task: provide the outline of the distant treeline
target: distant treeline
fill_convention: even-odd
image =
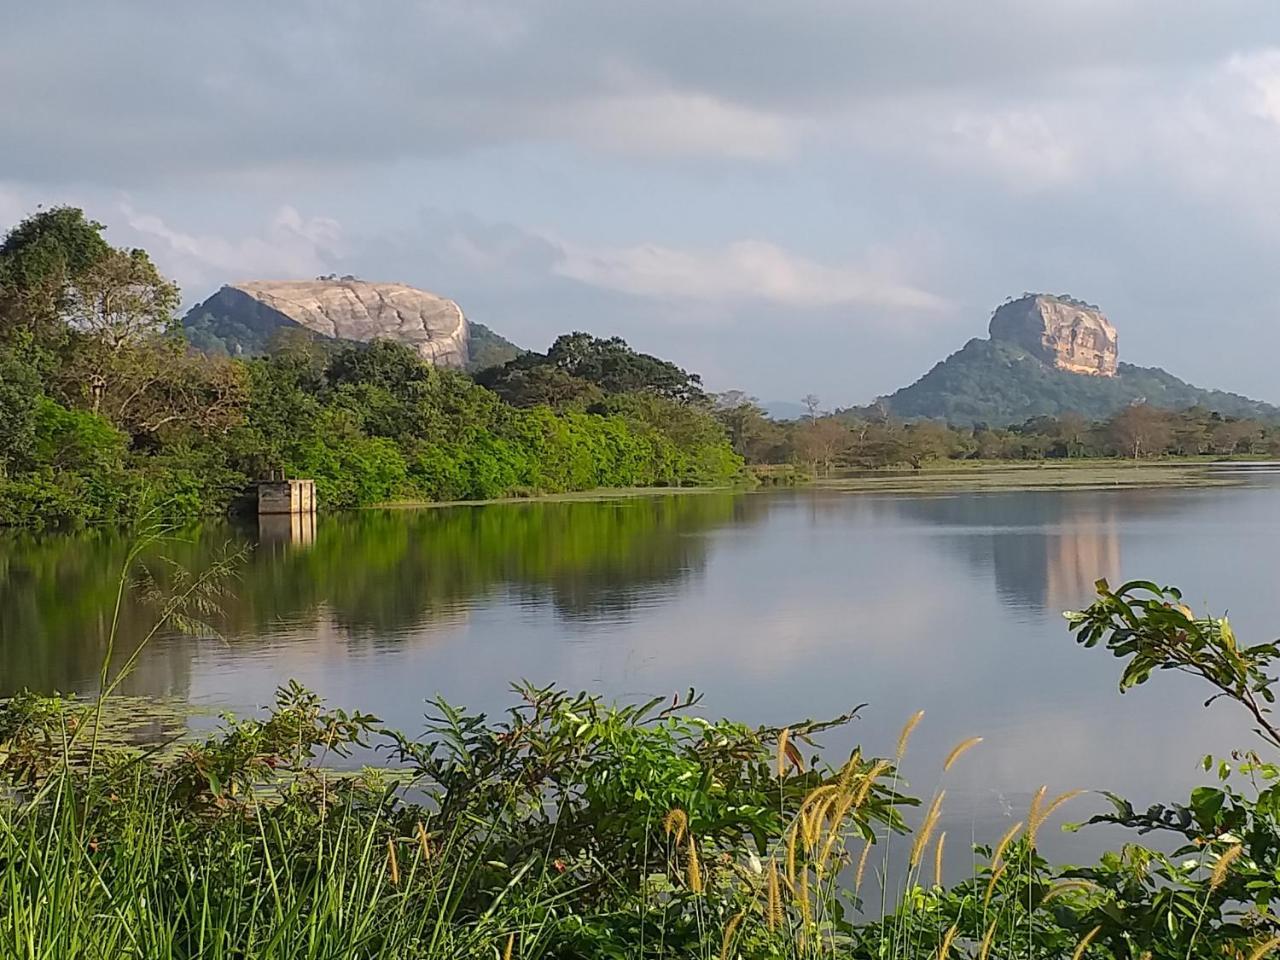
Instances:
[[[1072,413],[1054,417],[1037,417],[1009,427],[976,426],[952,427],[937,421],[900,421],[886,415],[819,414],[814,403],[812,415],[783,424],[769,420],[751,398],[734,393],[721,395],[717,411],[735,449],[750,464],[798,463],[819,474],[835,468],[871,469],[898,466],[919,468],[929,461],[977,459],[1017,461],[1072,458],[1198,456],[1280,458],[1280,424],[1270,420],[1225,417],[1200,407],[1174,412],[1142,403],[1128,406],[1108,419],[1093,421]]]
[[[408,347],[387,341],[359,346],[282,332],[268,356],[248,360],[206,355],[187,342],[174,316],[180,293],[143,251],[114,248],[101,236],[104,228],[68,206],[36,213],[9,232],[0,246],[0,525],[55,525],[126,520],[155,502],[177,516],[224,512],[258,479],[277,471],[315,478],[323,506],[341,508],[405,498],[434,500],[477,499],[617,486],[725,484],[741,472],[742,460],[731,448],[697,377],[667,362],[635,352],[622,342],[578,334],[562,336],[546,354],[526,354],[492,373],[484,387],[462,372],[433,368]]]

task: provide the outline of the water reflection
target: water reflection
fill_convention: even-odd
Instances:
[[[1280,571],[1280,476],[1265,484],[1215,489],[1004,492],[929,497],[871,496],[804,490],[740,495],[707,494],[597,502],[518,504],[450,510],[373,512],[322,518],[314,531],[260,537],[257,527],[206,526],[165,551],[180,563],[197,568],[223,549],[251,551],[220,626],[229,642],[168,639],[146,653],[128,689],[179,697],[215,709],[251,710],[269,700],[276,685],[293,677],[344,706],[373,710],[392,726],[420,730],[424,699],[437,694],[482,711],[509,705],[508,682],[521,678],[635,700],[693,686],[707,693],[705,713],[773,724],[837,715],[860,701],[871,703],[851,730],[826,740],[836,754],[860,741],[870,753],[891,753],[901,721],[919,707],[929,712],[913,738],[906,773],[915,792],[931,793],[944,755],[961,738],[981,734],[987,740],[947,776],[948,824],[954,835],[993,840],[1042,782],[1055,789],[1106,787],[1145,803],[1178,799],[1199,779],[1198,757],[1249,744],[1249,726],[1221,704],[1203,711],[1204,693],[1187,678],[1170,676],[1120,697],[1115,660],[1072,643],[1058,611],[1088,602],[1094,579],[1141,576],[1185,586],[1193,606],[1231,613],[1241,637],[1268,639],[1280,615],[1269,605]],[[124,544],[114,533],[0,540],[0,690],[88,688],[101,652]],[[133,595],[124,609],[124,637],[136,636],[150,620],[147,608]],[[1093,832],[1069,842],[1066,857],[1087,859]]]
[[[955,496],[884,498],[878,503],[902,518],[932,527],[939,543],[969,566],[990,570],[997,595],[1011,608],[1035,613],[1073,609],[1091,601],[1096,580],[1104,577],[1114,584],[1122,580],[1121,523],[1148,522],[1174,516],[1189,507],[1188,490],[1093,491],[977,493]]]
[[[311,657],[327,642],[385,644],[429,635],[433,626],[455,625],[473,605],[489,597],[508,597],[525,604],[549,604],[565,622],[625,617],[634,608],[679,594],[679,584],[699,575],[707,562],[705,531],[730,523],[751,523],[757,505],[721,493],[670,497],[642,497],[606,502],[531,503],[489,508],[365,512],[322,518],[317,526],[298,517],[277,517],[262,527],[210,524],[190,531],[144,556],[145,569],[163,588],[174,583],[172,564],[196,572],[220,556],[244,554],[230,597],[211,626],[227,638],[265,640],[280,636],[307,640]],[[110,630],[110,615],[127,543],[118,532],[87,532],[65,537],[10,536],[0,542],[0,695],[19,689],[85,689],[95,673]],[[189,645],[170,643],[148,658],[130,685],[138,690],[180,695]],[[119,635],[125,641],[143,636],[155,616],[140,585],[133,585],[122,608]]]
[[[292,513],[290,514],[259,514],[257,519],[259,549],[268,549],[274,547],[288,547],[305,548],[314,544],[318,521],[316,513]]]

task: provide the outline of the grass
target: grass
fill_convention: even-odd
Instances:
[[[420,509],[454,507],[469,507],[502,504],[558,502],[589,502],[673,495],[690,495],[726,492],[741,488],[728,486],[686,486],[682,487],[653,487],[597,488],[585,491],[473,500],[438,501],[408,500],[395,500],[377,504],[361,509]]]
[[[852,492],[909,493],[1080,489],[1085,490],[1154,487],[1216,487],[1239,484],[1239,479],[1214,473],[1210,462],[1145,462],[1092,460],[1088,461],[1042,461],[1035,463],[999,463],[964,462],[963,466],[949,465],[908,473],[875,473],[820,479],[813,483],[816,488]]]
[[[1089,489],[1168,486],[1189,487],[1227,486],[1240,482],[1229,477],[1212,475],[1212,465],[1230,461],[1204,457],[1145,461],[1090,458],[1024,462],[965,460],[928,461],[920,471],[868,471],[846,476],[812,479],[788,465],[751,468],[765,488],[797,485],[850,492],[923,493],[951,491]],[[408,500],[386,502],[367,509],[414,509],[544,502],[593,502],[678,494],[685,495],[716,493],[743,489],[739,487],[645,487],[637,488],[601,488],[588,491],[483,500],[437,502]]]

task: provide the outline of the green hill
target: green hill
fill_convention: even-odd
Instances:
[[[1114,377],[1077,374],[1053,367],[1012,342],[974,338],[915,382],[879,400],[892,415],[906,419],[941,419],[957,425],[1022,423],[1033,417],[1075,412],[1091,419],[1104,419],[1132,403],[1143,402],[1162,408],[1183,409],[1197,405],[1227,416],[1268,418],[1280,416],[1280,408],[1233,393],[1195,387],[1159,368],[1119,363]]]
[[[500,366],[527,352],[481,323],[471,321],[470,326],[469,358],[467,365],[468,372],[476,373],[489,368]]]

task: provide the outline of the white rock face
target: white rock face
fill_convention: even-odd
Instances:
[[[1000,306],[994,314],[989,327],[990,338],[1018,344],[1048,364],[1072,373],[1109,377],[1116,375],[1118,356],[1118,342],[1115,328],[1098,309],[1050,295],[1030,295]]]
[[[237,293],[322,336],[367,342],[380,338],[412,345],[424,359],[438,366],[464,367],[469,355],[469,324],[457,302],[406,285],[348,280],[319,280],[311,281],[253,281],[226,286],[214,298]]]

